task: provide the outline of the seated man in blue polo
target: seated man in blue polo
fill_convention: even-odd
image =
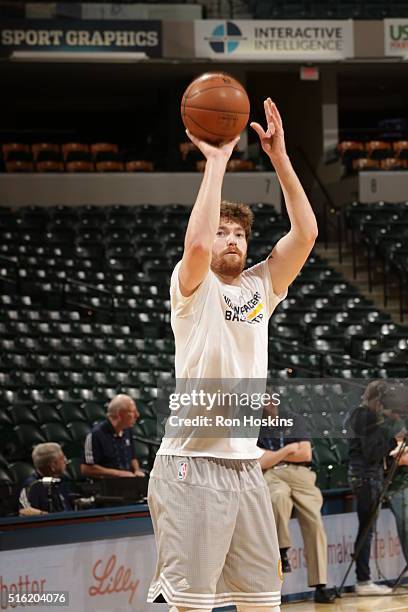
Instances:
[[[19,514],[22,516],[29,516],[45,514],[51,512],[55,512],[73,510],[73,506],[70,499],[68,484],[63,477],[67,462],[65,455],[61,447],[58,443],[49,442],[38,444],[34,449],[32,453],[32,459],[35,471],[22,483],[22,487],[19,498]]]
[[[145,476],[145,473],[141,470],[134,451],[132,440],[131,429],[140,415],[132,398],[124,394],[119,394],[112,399],[107,407],[107,419],[95,425],[90,433],[86,436],[82,461],[80,468],[83,476],[94,478],[100,477],[104,478]]]

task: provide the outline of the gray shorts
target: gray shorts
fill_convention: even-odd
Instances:
[[[172,606],[209,609],[235,604],[269,607],[280,606],[280,594],[283,577],[280,564],[280,554],[270,496],[258,460],[235,460],[211,458],[157,455],[149,482],[148,501],[156,539],[158,560],[155,575],[150,587],[147,601],[152,603],[161,595]]]

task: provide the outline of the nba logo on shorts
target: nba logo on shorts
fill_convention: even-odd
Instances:
[[[178,463],[178,479],[180,480],[184,480],[186,479],[187,471],[187,462],[183,461],[182,461]]]

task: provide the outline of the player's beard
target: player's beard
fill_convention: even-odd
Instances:
[[[239,252],[235,255],[228,254],[224,253],[220,255],[213,255],[211,263],[211,268],[213,272],[222,276],[237,277],[244,269],[246,260],[246,256]]]

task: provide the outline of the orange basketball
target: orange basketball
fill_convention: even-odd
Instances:
[[[209,143],[218,145],[233,139],[243,131],[248,122],[250,107],[248,96],[244,88],[236,79],[225,73],[205,73],[200,76],[189,85],[183,95],[181,106],[181,114],[184,125],[194,136]]]

